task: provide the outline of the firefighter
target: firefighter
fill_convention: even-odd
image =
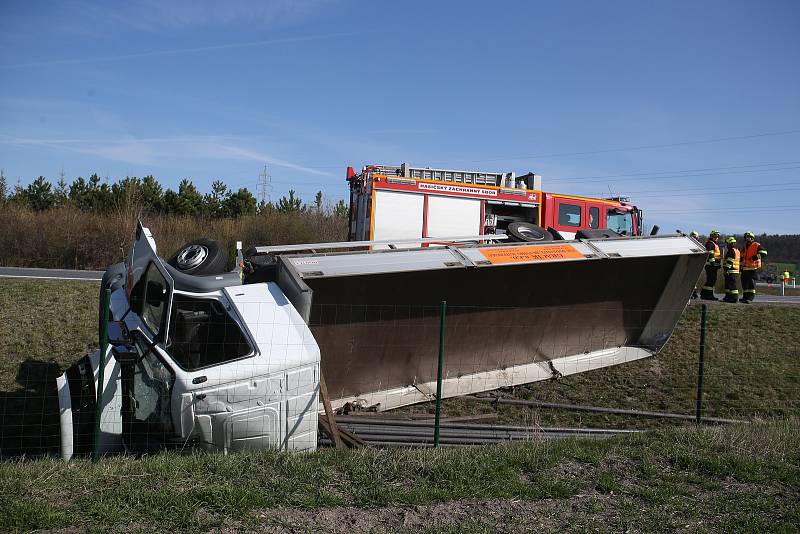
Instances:
[[[704,246],[708,252],[708,257],[705,268],[706,279],[700,295],[703,300],[720,300],[714,296],[714,290],[721,261],[721,251],[718,243],[720,235],[719,230],[712,230]]]
[[[783,274],[784,285],[789,285],[790,281],[790,274],[788,270],[785,270]]]
[[[745,243],[741,251],[741,268],[742,266],[741,280],[743,291],[742,302],[749,303],[753,301],[756,293],[756,276],[758,271],[762,266],[762,258],[767,255],[767,251],[756,241],[753,231],[747,231],[744,235]]]
[[[740,273],[740,252],[736,245],[736,238],[731,236],[726,239],[726,249],[723,270],[725,276],[724,281],[726,294],[724,300],[726,302],[737,303],[739,299],[738,281],[738,277]]]

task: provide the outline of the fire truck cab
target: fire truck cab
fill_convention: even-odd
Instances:
[[[429,238],[448,238],[505,233],[511,223],[522,222],[534,224],[557,233],[565,239],[574,239],[578,231],[611,230],[622,235],[641,235],[641,211],[622,198],[598,199],[543,192],[541,188],[541,176],[531,173],[519,176],[512,172],[461,171],[415,167],[404,164],[398,166],[367,165],[358,173],[348,166],[347,177],[350,189],[349,240],[354,241]]]

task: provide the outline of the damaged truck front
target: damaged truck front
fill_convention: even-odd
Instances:
[[[274,283],[242,285],[239,272],[207,276],[190,276],[163,261],[156,253],[156,245],[148,229],[138,224],[135,243],[125,264],[114,265],[104,276],[103,286],[111,290],[109,349],[105,359],[100,431],[101,449],[106,452],[195,445],[227,452],[250,448],[279,447],[286,450],[315,449],[317,441],[317,402],[320,351],[307,325]],[[100,355],[99,350],[66,371],[58,381],[61,412],[62,456],[66,458],[92,450],[96,392]]]
[[[107,270],[102,287],[111,290],[109,348],[103,359],[97,351],[66,371],[59,379],[63,457],[92,450],[95,409],[101,409],[100,448],[103,452],[150,450],[154,448],[196,446],[227,452],[250,448],[313,449],[317,446],[320,377],[323,373],[335,408],[351,402],[383,410],[429,400],[435,390],[439,302],[448,301],[448,336],[443,385],[444,398],[577,373],[653,355],[664,346],[682,312],[707,255],[703,247],[688,236],[586,238],[566,241],[497,243],[498,236],[455,237],[447,242],[420,239],[396,249],[398,243],[358,242],[255,248],[248,258],[238,257],[236,271],[201,275],[198,267],[214,260],[213,241],[186,245],[169,263],[158,257],[153,236],[140,222],[128,260]],[[95,402],[100,362],[104,363],[101,406]]]

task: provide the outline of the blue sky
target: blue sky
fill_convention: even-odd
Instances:
[[[214,179],[255,191],[259,171],[267,164],[273,180],[273,200],[293,188],[309,201],[319,189],[331,203],[346,196],[345,167],[382,163],[542,173],[545,190],[588,195],[627,194],[645,211],[646,222],[667,229],[800,233],[800,5],[797,1],[578,2],[398,2],[333,0],[250,2],[139,1],[117,2],[49,2],[0,0],[0,164],[12,185],[43,175],[55,181],[62,167],[68,180],[97,173],[110,179],[153,174],[169,187],[188,177],[205,191]]]

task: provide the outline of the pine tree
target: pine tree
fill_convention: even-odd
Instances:
[[[79,209],[85,211],[90,211],[91,207],[89,200],[89,193],[90,187],[84,178],[79,176],[69,187],[69,199],[71,203]]]
[[[2,204],[7,200],[8,192],[7,181],[4,173],[4,169],[0,169],[0,204]]]
[[[349,208],[341,198],[336,204],[333,209],[333,215],[337,217],[343,218],[347,218],[349,214]]]
[[[205,206],[205,210],[211,217],[222,217],[226,215],[225,203],[230,198],[231,194],[226,185],[220,180],[215,180],[212,184],[212,188],[211,193],[205,195],[204,200]]]
[[[288,213],[296,213],[302,211],[302,202],[301,198],[295,196],[295,191],[290,189],[288,198],[285,196],[278,200],[277,209],[279,212]]]
[[[67,205],[69,201],[69,188],[64,178],[63,172],[59,175],[59,180],[54,191],[54,207],[62,207]]]
[[[140,188],[140,196],[143,207],[146,209],[158,212],[164,211],[163,189],[160,183],[151,175],[147,175],[142,180]]]
[[[257,210],[257,201],[250,191],[245,188],[241,188],[235,193],[230,194],[224,203],[224,210],[225,216],[236,218],[242,216],[255,214]]]
[[[44,211],[53,206],[55,199],[54,195],[52,191],[52,185],[42,176],[40,176],[26,188],[25,193],[27,200],[27,205],[31,208],[37,211]]]
[[[314,204],[314,208],[317,213],[321,213],[322,210],[323,196],[321,191],[318,191],[315,196]]]

